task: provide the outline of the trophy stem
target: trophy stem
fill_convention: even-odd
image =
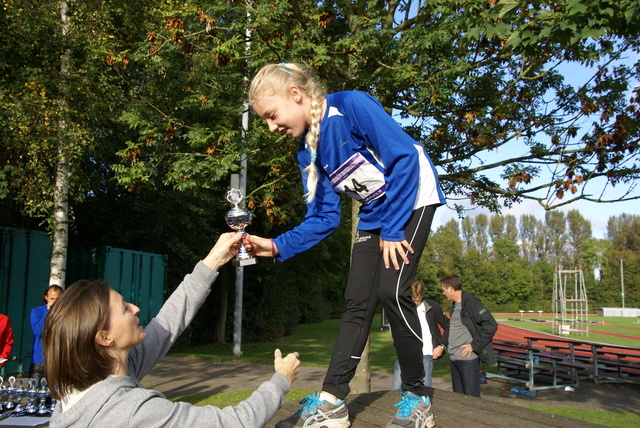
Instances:
[[[237,259],[240,260],[245,260],[251,258],[251,257],[245,246],[243,241],[241,239],[239,250],[237,255]],[[245,234],[244,228],[237,230],[237,234]]]

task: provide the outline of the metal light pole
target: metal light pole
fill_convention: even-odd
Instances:
[[[235,293],[234,320],[233,343],[233,352],[234,356],[242,356],[241,345],[242,323],[243,288],[244,267],[240,266],[236,266]],[[231,188],[242,189],[243,195],[246,185],[241,183],[243,183],[242,174],[232,174],[231,179]]]
[[[244,267],[238,266],[236,270],[234,320],[233,347],[233,352],[234,356],[241,356],[242,314]],[[246,184],[247,156],[246,152],[242,152],[240,164],[241,168],[240,174],[233,174],[231,180],[231,187],[240,189],[243,195],[246,196]],[[249,126],[249,112],[250,106],[247,98],[243,104],[242,129],[242,141],[246,144]],[[249,29],[246,29],[246,50],[249,51],[250,45],[250,37],[251,33]],[[248,81],[246,74],[243,80]],[[251,15],[247,12],[247,19]]]
[[[625,308],[625,301],[624,282],[624,276],[623,259],[620,259],[621,279],[621,290],[622,304],[622,308]]]

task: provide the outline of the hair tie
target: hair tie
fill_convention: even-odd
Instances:
[[[273,263],[277,263],[276,262],[275,245],[273,239],[270,239],[271,243],[271,256],[273,260]]]
[[[314,163],[316,161],[317,157],[317,152],[315,151],[314,151],[310,152],[310,154],[311,162]]]
[[[278,68],[278,69],[287,73],[291,75],[293,75],[293,73],[292,71],[287,69],[286,66],[287,64],[285,62],[281,62],[279,65],[283,66]]]

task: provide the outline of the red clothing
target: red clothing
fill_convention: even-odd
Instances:
[[[8,317],[6,315],[0,314],[0,359],[9,359],[10,357],[14,342],[12,327]],[[0,362],[0,366],[5,364]]]

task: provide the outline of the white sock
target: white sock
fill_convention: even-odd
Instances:
[[[335,398],[330,394],[323,392],[321,392],[319,398],[319,400],[324,401],[326,401],[334,405],[336,405],[342,400],[339,400]]]

